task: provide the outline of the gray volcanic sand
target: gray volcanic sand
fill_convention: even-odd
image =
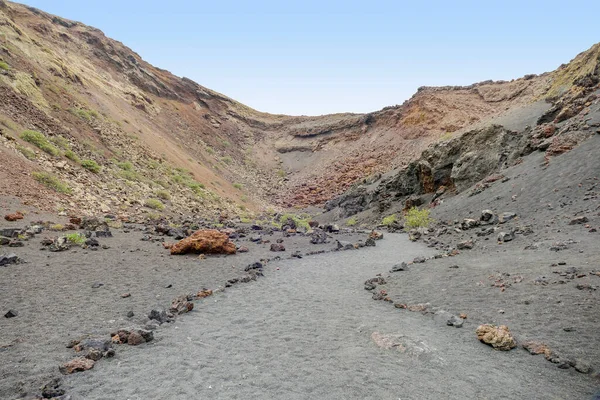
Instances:
[[[250,248],[249,253],[241,253],[231,256],[209,256],[204,261],[193,255],[171,257],[161,244],[141,240],[144,234],[138,231],[125,232],[113,229],[113,238],[98,238],[101,245],[108,245],[110,249],[86,250],[76,246],[68,251],[54,253],[41,250],[40,240],[45,237],[55,237],[66,233],[46,231],[25,242],[25,247],[17,248],[0,247],[0,253],[15,253],[28,263],[0,267],[0,385],[0,399],[13,399],[39,393],[41,386],[53,377],[60,376],[57,366],[77,356],[72,350],[64,348],[70,340],[89,336],[108,338],[112,330],[134,326],[143,326],[150,310],[156,306],[168,308],[172,299],[180,295],[197,292],[204,288],[214,289],[223,286],[227,280],[245,275],[244,268],[249,264],[264,259],[278,257],[286,258],[297,249],[303,252],[334,249],[335,239],[328,244],[310,245],[308,237],[296,236],[284,238],[287,252],[269,252],[269,244],[254,244],[246,238],[235,241]],[[0,221],[0,227],[23,227],[36,220],[50,220],[64,223],[61,219],[47,214],[29,212],[25,220],[14,222]],[[1,215],[18,210],[32,211],[14,199],[3,199],[0,210]],[[339,234],[336,238],[355,241],[366,238],[366,234]],[[19,311],[18,317],[8,319],[3,316],[10,308]],[[274,243],[281,233],[262,236]],[[125,317],[129,311],[134,311],[134,318]],[[102,283],[101,288],[91,288],[94,283]],[[132,297],[122,298],[124,293],[130,293]]]
[[[156,341],[137,348],[120,347],[115,360],[99,362],[92,371],[67,377],[66,384],[75,398],[96,399],[247,399],[440,399],[444,398],[513,399],[576,399],[590,397],[594,391],[593,381],[587,376],[579,374],[568,375],[540,357],[533,357],[524,351],[499,352],[477,341],[472,323],[460,329],[437,325],[430,317],[397,309],[385,302],[370,300],[371,294],[363,289],[363,281],[401,261],[432,252],[407,240],[406,236],[389,234],[376,248],[327,254],[269,264],[262,279],[213,296],[171,326],[159,330]],[[374,332],[384,335],[394,335],[406,350],[379,348],[371,338]]]

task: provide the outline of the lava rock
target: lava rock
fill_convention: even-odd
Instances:
[[[43,399],[50,399],[59,397],[65,395],[65,390],[61,388],[61,382],[60,378],[54,378],[43,386],[41,394]]]
[[[177,255],[190,253],[211,254],[236,254],[236,247],[234,243],[230,241],[227,234],[214,230],[198,230],[190,236],[173,245],[170,250],[172,255]]]
[[[18,312],[15,310],[12,309],[5,313],[5,318],[13,318],[18,316]]]
[[[487,344],[498,350],[508,351],[517,346],[517,344],[508,327],[504,325],[498,326],[487,324],[479,326],[476,331],[477,338],[482,342]]]
[[[16,264],[20,262],[19,258],[16,254],[12,253],[8,253],[10,254],[4,254],[0,255],[0,266],[3,266],[11,264]]]
[[[59,367],[60,372],[65,375],[70,374],[77,372],[81,372],[86,371],[93,368],[96,361],[82,357],[78,357],[66,363]]]
[[[390,271],[391,272],[395,272],[406,271],[408,270],[408,266],[407,263],[403,262],[399,264],[395,264]]]
[[[512,241],[514,238],[514,233],[510,232],[500,232],[497,239],[500,243]]]
[[[286,250],[284,245],[280,243],[275,243],[270,245],[270,251],[275,252],[283,252]]]

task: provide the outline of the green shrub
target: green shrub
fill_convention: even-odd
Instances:
[[[232,162],[232,158],[230,156],[226,156],[221,158],[221,161],[226,164],[231,164]]]
[[[418,228],[426,228],[435,221],[430,217],[430,209],[419,209],[416,207],[412,207],[407,213],[405,219],[405,227],[409,229]]]
[[[238,183],[234,183],[233,186],[235,188],[239,190],[242,190],[243,187],[242,184]]]
[[[171,196],[169,192],[165,190],[160,190],[156,192],[156,196],[160,199],[165,200],[170,200],[171,198]]]
[[[82,162],[81,161],[77,154],[71,150],[67,150],[64,155],[65,155],[66,158],[78,164]]]
[[[96,173],[100,172],[101,168],[99,164],[95,161],[94,160],[86,159],[81,162],[82,167],[94,173]]]
[[[70,149],[70,145],[68,140],[62,136],[55,136],[51,138],[50,137],[50,141],[60,148],[66,150]]]
[[[35,160],[37,157],[35,153],[35,152],[28,148],[23,146],[18,145],[17,144],[16,149],[24,155],[27,159],[31,160]]]
[[[10,66],[5,62],[4,61],[0,61],[0,69],[8,71],[9,69],[10,71]]]
[[[65,235],[66,239],[71,243],[79,245],[83,245],[86,241],[86,236],[80,233],[71,233],[73,234],[69,234]]]
[[[397,221],[397,217],[396,214],[392,214],[392,215],[385,217],[382,221],[382,225],[389,226],[396,222]]]
[[[67,185],[61,181],[55,176],[49,173],[45,172],[33,172],[32,175],[37,181],[54,190],[60,193],[69,194],[73,191]]]
[[[285,214],[281,216],[279,221],[282,226],[286,224],[288,220],[292,220],[298,228],[301,228],[310,229],[310,226],[308,222],[308,218],[303,218],[299,216],[292,214]]]
[[[197,194],[200,194],[205,187],[205,185],[201,183],[195,182],[191,182],[187,183],[187,185],[189,188]]]
[[[133,170],[133,166],[132,163],[127,161],[128,162],[121,162],[117,163],[117,166],[123,170],[126,171],[131,171]]]
[[[225,140],[222,140],[221,142],[224,147],[229,147],[231,145],[229,141]]]
[[[119,175],[124,179],[128,180],[129,181],[136,182],[140,180],[140,177],[138,173],[134,171],[130,170],[122,170]]]
[[[71,113],[72,113],[80,118],[85,120],[89,122],[99,117],[99,115],[96,111],[92,110],[82,109],[70,109]]]
[[[354,217],[351,218],[346,221],[346,225],[349,226],[355,226],[357,223],[358,222],[356,218]]]
[[[25,141],[33,144],[39,148],[43,151],[53,156],[61,155],[59,149],[50,143],[46,137],[40,132],[29,130],[27,130],[21,133],[20,137]]]
[[[164,210],[165,206],[164,205],[160,200],[156,199],[147,199],[145,202],[145,206],[152,209],[157,210]]]
[[[215,153],[214,149],[211,149],[213,148],[207,146],[206,149],[207,153],[212,155],[213,154]]]

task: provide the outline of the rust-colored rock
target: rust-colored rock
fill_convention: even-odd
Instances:
[[[17,211],[16,213],[12,214],[8,214],[4,216],[5,220],[10,221],[8,222],[13,222],[24,218],[24,216],[21,212]]]
[[[196,297],[201,298],[205,298],[211,296],[213,293],[213,291],[208,289],[205,289],[198,292]]]
[[[190,253],[213,254],[236,254],[236,247],[234,243],[230,241],[228,235],[215,230],[198,230],[190,236],[171,246],[171,255],[177,255]]]
[[[82,219],[79,217],[71,217],[69,220],[70,223],[78,226],[82,224]]]
[[[517,345],[508,327],[504,325],[498,326],[487,324],[479,326],[476,331],[477,336],[479,340],[491,346],[495,349],[505,351],[511,350],[513,348]]]
[[[375,230],[374,230],[369,234],[369,238],[376,240],[380,240],[383,239],[384,234]]]
[[[93,360],[82,357],[78,357],[66,363],[59,367],[60,372],[66,375],[71,374],[75,372],[80,372],[88,370],[94,367],[95,361]]]
[[[533,355],[544,354],[547,359],[549,359],[552,353],[549,347],[545,344],[540,342],[532,341],[527,341],[522,344],[522,347],[526,350],[531,354]]]

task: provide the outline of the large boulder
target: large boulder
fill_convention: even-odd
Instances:
[[[229,236],[227,234],[214,230],[198,230],[190,236],[171,246],[171,254],[175,255],[191,253],[206,254],[236,254],[236,247],[234,243],[229,240]]]

